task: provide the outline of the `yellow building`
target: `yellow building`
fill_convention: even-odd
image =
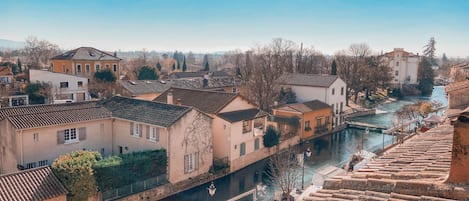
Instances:
[[[120,69],[120,62],[122,59],[118,58],[115,53],[113,54],[96,49],[92,47],[81,47],[76,49],[68,51],[62,54],[55,56],[51,58],[51,63],[52,71],[58,73],[64,73],[89,78],[93,78],[94,73],[106,69],[110,69],[118,79],[121,74]]]
[[[327,104],[318,100],[308,101],[309,102],[290,104],[281,106],[273,109],[273,114],[276,119],[281,119],[284,121],[278,121],[278,127],[281,133],[290,133],[294,134],[299,135],[301,139],[310,139],[316,136],[330,132],[332,128],[331,120],[332,116],[332,112],[331,107]],[[296,121],[299,121],[296,126],[295,123]]]

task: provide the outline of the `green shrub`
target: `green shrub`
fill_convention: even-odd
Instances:
[[[69,191],[68,200],[74,201],[78,201],[87,200],[88,197],[96,195],[98,190],[92,167],[97,161],[101,159],[101,155],[97,152],[85,151],[75,151],[68,154],[61,156],[54,161],[52,165],[52,169],[55,174],[58,178],[65,186]]]
[[[278,131],[272,126],[268,126],[265,134],[263,137],[263,145],[266,147],[272,147],[279,144],[279,139],[280,135]]]

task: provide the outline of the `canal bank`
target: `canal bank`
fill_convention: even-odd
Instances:
[[[375,152],[389,145],[393,142],[393,136],[371,131],[365,135],[363,130],[348,128],[343,131],[329,136],[325,136],[303,143],[304,146],[297,146],[297,150],[302,150],[309,146],[313,152],[311,157],[305,160],[305,174],[304,176],[305,186],[309,185],[317,170],[324,165],[331,165],[341,167],[357,149],[363,143],[364,149],[371,152]],[[234,173],[213,181],[217,189],[214,196],[209,196],[207,189],[211,183],[209,182],[165,199],[165,201],[190,201],[213,200],[225,200],[255,188],[257,184],[266,185],[267,187],[264,192],[259,192],[258,200],[272,200],[273,190],[263,173],[267,166],[267,159],[264,159]],[[377,115],[353,118],[353,121],[357,121],[386,126],[392,124],[394,112],[406,105],[419,101],[438,101],[447,106],[446,96],[443,87],[435,87],[434,92],[431,97],[411,97],[378,106],[378,111],[384,111]],[[301,175],[297,182],[297,186],[301,188]],[[252,198],[247,198],[244,200],[252,200]]]

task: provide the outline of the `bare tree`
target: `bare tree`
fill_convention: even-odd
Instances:
[[[46,40],[40,40],[33,36],[29,36],[29,37],[25,39],[26,45],[24,49],[24,52],[29,62],[30,67],[33,68],[41,68],[47,66],[49,63],[49,59],[53,56],[59,53],[59,49],[58,45],[52,43]]]
[[[299,169],[301,165],[297,159],[297,155],[294,151],[290,148],[285,151],[278,153],[274,155],[269,159],[268,168],[266,172],[269,181],[277,188],[281,189],[282,193],[282,200],[286,199],[289,201],[291,192],[295,187],[297,181],[300,177]]]

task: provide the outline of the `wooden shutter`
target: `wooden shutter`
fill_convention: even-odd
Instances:
[[[189,155],[185,155],[184,158],[184,173],[187,173],[188,171]]]
[[[146,126],[146,139],[150,139],[150,126]]]
[[[78,129],[79,140],[82,141],[86,140],[86,127],[82,127]]]
[[[64,144],[65,142],[64,134],[64,130],[59,130],[61,131],[57,131],[57,144]]]
[[[196,152],[194,155],[194,170],[198,170],[199,166],[199,152]]]
[[[139,130],[139,137],[142,137],[142,132],[143,132],[142,128],[143,128],[142,124],[138,124]]]
[[[134,123],[132,122],[130,122],[130,135],[133,135],[134,129]]]

